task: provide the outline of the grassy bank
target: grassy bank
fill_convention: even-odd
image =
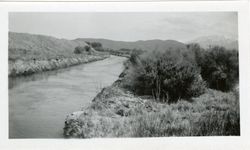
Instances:
[[[57,58],[48,59],[40,60],[24,60],[20,59],[13,61],[9,60],[9,76],[13,76],[28,75],[40,72],[54,70],[80,64],[85,63],[91,62],[99,60],[102,60],[109,57],[110,55],[105,54],[101,55],[100,54],[92,55],[87,55],[83,54],[85,55],[73,55],[69,57]]]
[[[77,138],[109,137],[150,137],[173,136],[201,136],[240,135],[239,108],[237,92],[232,92],[226,93],[214,90],[208,89],[205,93],[198,97],[188,101],[184,100],[179,100],[178,102],[168,105],[154,101],[154,99],[147,97],[138,97],[125,90],[115,83],[115,84],[102,90],[102,92],[96,96],[91,105],[87,108],[83,108],[83,110],[72,114],[68,116],[65,122],[64,134],[66,137]]]

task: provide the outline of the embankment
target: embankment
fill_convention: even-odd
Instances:
[[[13,77],[23,75],[28,75],[36,73],[45,71],[49,71],[67,67],[80,64],[87,63],[95,61],[102,60],[106,58],[110,57],[110,55],[87,55],[83,54],[85,55],[75,55],[71,57],[65,58],[60,58],[40,60],[21,60],[21,59],[14,61],[9,61],[9,70],[8,74]]]
[[[121,87],[121,82],[119,80],[111,86],[103,89],[94,99],[89,107],[81,109],[81,111],[75,112],[67,116],[64,129],[64,136],[68,138],[85,138],[108,137],[151,137],[174,136],[193,136],[240,135],[238,95],[233,92],[225,93],[214,90],[208,89],[206,93],[196,98],[193,98],[189,101],[181,100],[176,103],[168,104],[160,103],[155,101],[149,97],[139,97]]]

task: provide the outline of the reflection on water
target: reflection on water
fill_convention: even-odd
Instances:
[[[49,77],[54,75],[54,76],[58,74],[58,73],[62,73],[68,71],[73,68],[78,66],[73,66],[69,68],[66,68],[50,71],[43,72],[30,75],[24,76],[13,77],[9,77],[9,89],[13,89],[12,88],[22,84],[22,83],[26,83],[32,81],[43,80],[47,80]]]
[[[123,69],[123,62],[125,58],[113,56],[112,57],[104,60],[59,70],[46,72],[24,77],[13,78],[9,78],[9,138],[62,138],[64,122],[66,115],[89,105],[91,101],[95,96],[103,87],[110,85],[116,80]]]

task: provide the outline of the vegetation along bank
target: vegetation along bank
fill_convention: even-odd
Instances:
[[[238,51],[234,50],[230,50],[217,46],[206,49],[201,48],[198,44],[190,44],[182,49],[169,49],[162,51],[156,51],[141,53],[137,51],[132,52],[130,58],[124,63],[125,69],[118,80],[112,85],[103,89],[93,100],[91,105],[81,110],[68,115],[65,121],[64,133],[65,137],[72,138],[114,137],[150,137],[173,136],[213,136],[240,135],[239,95],[238,83],[239,79],[238,56]]]

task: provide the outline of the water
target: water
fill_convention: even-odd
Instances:
[[[71,113],[87,106],[91,103],[91,101],[102,88],[110,85],[116,80],[123,69],[123,63],[126,58],[114,56],[104,60],[72,67],[65,69],[38,74],[27,77],[21,77],[13,79],[9,79],[9,138],[63,138],[63,133],[64,121],[67,115]]]

